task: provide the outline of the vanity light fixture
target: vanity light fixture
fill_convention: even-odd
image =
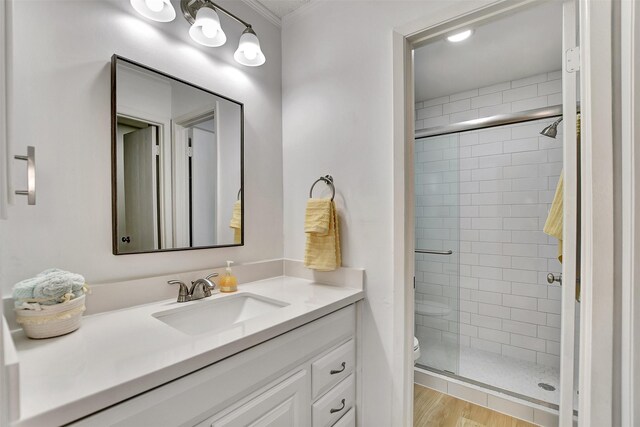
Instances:
[[[175,10],[169,0],[130,0],[131,5],[138,13],[147,18],[159,22],[169,22],[174,20],[176,16]]]
[[[205,5],[196,12],[196,18],[189,31],[191,38],[195,41],[205,46],[214,47],[222,46],[226,41],[226,36],[221,27],[219,17],[216,11],[212,6]]]
[[[259,66],[265,63],[266,59],[262,51],[256,34],[251,25],[210,0],[180,0],[181,9],[184,17],[191,25],[189,32],[192,39],[198,43],[210,47],[218,47],[223,45],[227,38],[221,26],[218,12],[221,12],[246,27],[240,38],[238,47],[233,58],[239,63],[246,66]],[[160,22],[171,22],[175,17],[176,13],[169,0],[130,0],[134,9],[144,17]]]
[[[238,48],[234,54],[234,59],[240,64],[248,66],[260,66],[266,61],[265,57],[261,50],[259,41],[256,34],[250,26],[248,26],[241,35]]]
[[[463,41],[470,37],[473,31],[470,29],[468,29],[448,36],[447,39],[449,41],[455,43]]]
[[[192,26],[189,32],[192,38],[197,42],[206,46],[215,47],[223,45],[226,41],[226,37],[220,25],[218,11],[223,13],[245,27],[245,29],[240,38],[238,48],[234,55],[234,59],[239,63],[246,66],[259,66],[265,63],[265,57],[261,50],[259,41],[251,25],[217,4],[210,0],[181,0],[180,4],[184,17]]]

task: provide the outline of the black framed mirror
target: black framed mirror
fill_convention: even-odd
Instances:
[[[111,64],[112,94],[112,209],[113,251],[115,255],[236,246],[244,245],[244,107],[242,103],[117,55],[113,55]]]

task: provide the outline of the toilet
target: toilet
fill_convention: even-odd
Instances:
[[[415,313],[419,315],[425,316],[436,317],[443,317],[449,315],[452,311],[451,307],[448,305],[440,302],[428,300],[419,300],[415,302]],[[419,340],[414,336],[414,365],[421,353]]]
[[[415,313],[425,316],[430,316],[441,317],[449,315],[452,311],[451,307],[448,305],[440,302],[428,300],[419,300],[415,302]]]

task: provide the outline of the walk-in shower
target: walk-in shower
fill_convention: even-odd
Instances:
[[[415,267],[416,276],[415,333],[420,343],[421,353],[417,367],[451,376],[540,404],[555,407],[559,399],[560,311],[561,287],[556,283],[549,285],[546,278],[549,273],[557,275],[561,272],[556,239],[545,234],[543,229],[562,169],[561,105],[550,106],[417,130],[415,142],[416,234]],[[558,73],[551,72],[537,78],[545,83],[557,79]],[[557,131],[558,139],[549,138],[539,130],[552,128]]]
[[[579,262],[572,233],[579,190],[574,174],[578,148],[574,129],[573,106],[562,105],[565,100],[574,98],[575,77],[562,70],[563,38],[568,40],[575,31],[571,24],[572,9],[562,2],[535,2],[515,12],[489,18],[474,27],[473,37],[454,45],[435,36],[413,50],[415,95],[414,185],[415,217],[415,333],[422,353],[416,362],[417,381],[457,395],[463,388],[491,407],[491,398],[515,401],[523,408],[536,412],[543,405],[550,414],[561,405],[566,419],[568,403],[578,386],[568,387],[577,370],[575,345],[580,331],[569,322],[579,324],[579,302],[572,305],[568,286],[563,294],[560,280],[563,273],[561,238],[566,236],[564,274],[571,283],[573,267]],[[561,339],[564,345],[561,371]],[[571,123],[571,132],[563,125]],[[564,228],[563,221],[572,223]]]

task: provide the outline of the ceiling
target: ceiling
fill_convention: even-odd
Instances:
[[[308,3],[311,0],[255,0],[262,5],[274,14],[279,18],[281,18],[290,13],[294,11],[300,7]]]
[[[562,50],[562,5],[560,1],[550,1],[474,28],[474,32],[470,38],[460,43],[452,43],[443,38],[416,49],[414,53],[416,101],[420,101],[439,97],[560,69]]]

